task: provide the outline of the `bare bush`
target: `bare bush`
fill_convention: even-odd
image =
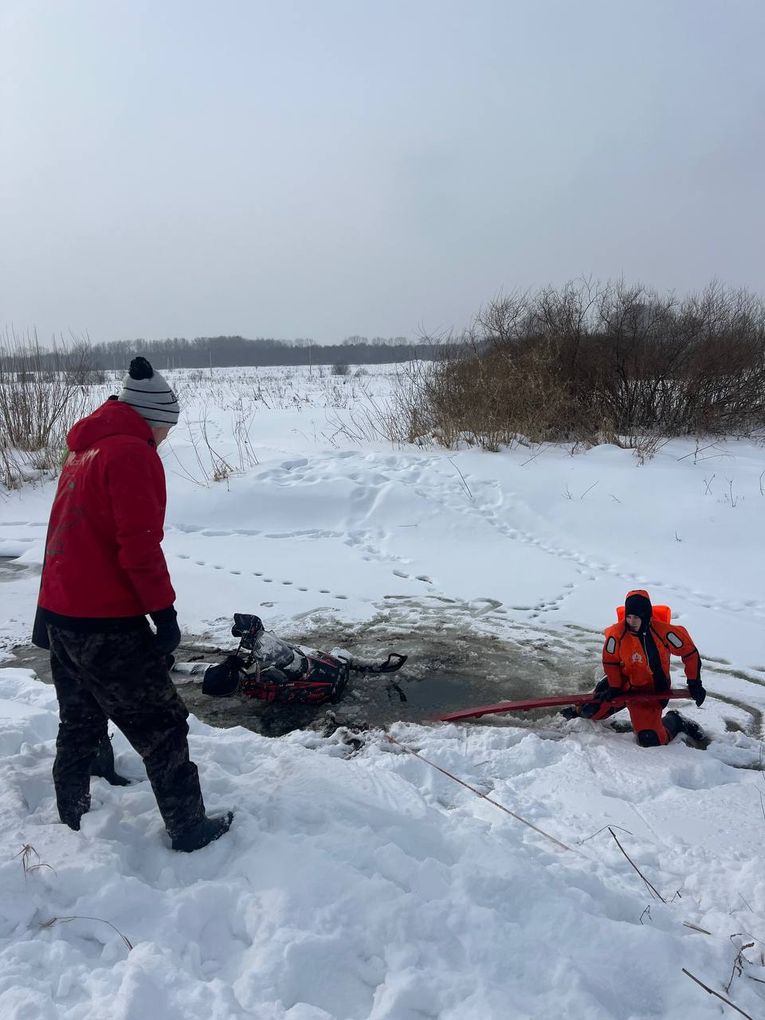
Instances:
[[[8,488],[15,487],[30,474],[59,469],[66,452],[65,438],[67,431],[88,410],[92,400],[90,386],[101,378],[91,367],[86,343],[77,342],[69,346],[62,344],[50,351],[42,348],[35,334],[21,336],[7,330],[0,338],[0,483]]]
[[[701,293],[681,300],[621,282],[601,284],[581,281],[561,287],[504,296],[483,308],[458,345],[449,345],[440,361],[399,376],[388,425],[389,438],[431,439],[448,447],[464,441],[493,450],[512,443],[520,434],[533,441],[614,442],[634,447],[642,459],[650,457],[668,436],[748,434],[765,424],[765,303],[750,293],[711,284]]]

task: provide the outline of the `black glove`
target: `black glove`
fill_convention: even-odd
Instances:
[[[621,696],[623,692],[620,688],[610,686],[605,676],[596,686],[593,692],[593,700],[599,703],[610,702],[615,698]]]
[[[35,615],[31,640],[33,645],[45,650],[50,650],[50,644],[43,612],[38,605]]]
[[[168,656],[179,646],[181,638],[181,633],[177,623],[177,616],[174,606],[149,614],[156,627],[156,635],[155,640],[157,650],[161,656]]]
[[[700,679],[689,680],[687,684],[688,690],[691,697],[695,702],[697,707],[700,707],[703,703],[706,697],[706,692]]]

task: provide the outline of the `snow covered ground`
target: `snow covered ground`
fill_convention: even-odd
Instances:
[[[50,775],[57,721],[52,689],[8,660],[0,676],[0,1018],[285,1018],[289,1020],[561,1018],[710,1018],[734,1012],[683,974],[683,967],[753,1017],[765,1017],[765,913],[762,712],[765,708],[764,448],[745,442],[670,442],[644,467],[628,451],[605,446],[572,456],[564,447],[521,447],[498,454],[419,447],[393,448],[363,429],[362,408],[385,399],[391,370],[340,378],[314,371],[178,373],[185,418],[162,451],[170,489],[165,546],[186,634],[225,645],[233,610],[257,612],[276,630],[294,637],[332,623],[378,621],[381,631],[414,627],[487,634],[549,650],[550,657],[591,655],[596,676],[600,634],[629,588],[643,585],[690,630],[704,655],[708,702],[693,714],[714,738],[706,752],[678,743],[642,751],[627,734],[579,721],[543,720],[537,728],[403,724],[365,734],[297,732],[273,741],[240,728],[220,731],[193,720],[191,742],[210,809],[234,807],[235,825],[223,840],[188,858],[170,852],[147,782],[116,790],[94,779],[93,808],[77,834],[57,824]],[[0,498],[0,555],[17,557],[0,572],[0,641],[5,649],[28,639],[53,485],[45,484]],[[403,749],[447,770],[565,844],[566,850]],[[140,780],[142,765],[118,732],[114,740],[119,768]],[[655,891],[651,891],[617,846],[608,825]]]

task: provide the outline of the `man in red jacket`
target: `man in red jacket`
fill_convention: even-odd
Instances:
[[[115,774],[106,723],[111,718],[142,758],[174,849],[192,852],[227,832],[233,815],[206,816],[196,765],[189,760],[187,711],[168,674],[166,658],[180,642],[172,587],[161,546],[166,502],[164,470],[156,449],[180,416],[177,399],[167,382],[143,357],[134,358],[119,397],[113,397],[71,429],[67,438],[69,453],[60,478],[50,518],[33,641],[50,649],[52,673],[59,703],[60,722],[53,776],[60,819],[76,831],[90,804],[90,775],[104,775],[113,783],[125,783]],[[147,614],[155,624],[156,634],[148,627]]]

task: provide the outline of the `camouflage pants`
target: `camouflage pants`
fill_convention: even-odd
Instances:
[[[110,753],[106,722],[111,719],[142,758],[169,835],[175,836],[197,823],[205,814],[196,765],[189,760],[187,710],[171,680],[148,627],[124,633],[81,633],[48,624],[52,673],[59,704],[59,726],[53,775],[59,814],[63,822],[78,829],[81,815],[90,808],[90,776]]]

